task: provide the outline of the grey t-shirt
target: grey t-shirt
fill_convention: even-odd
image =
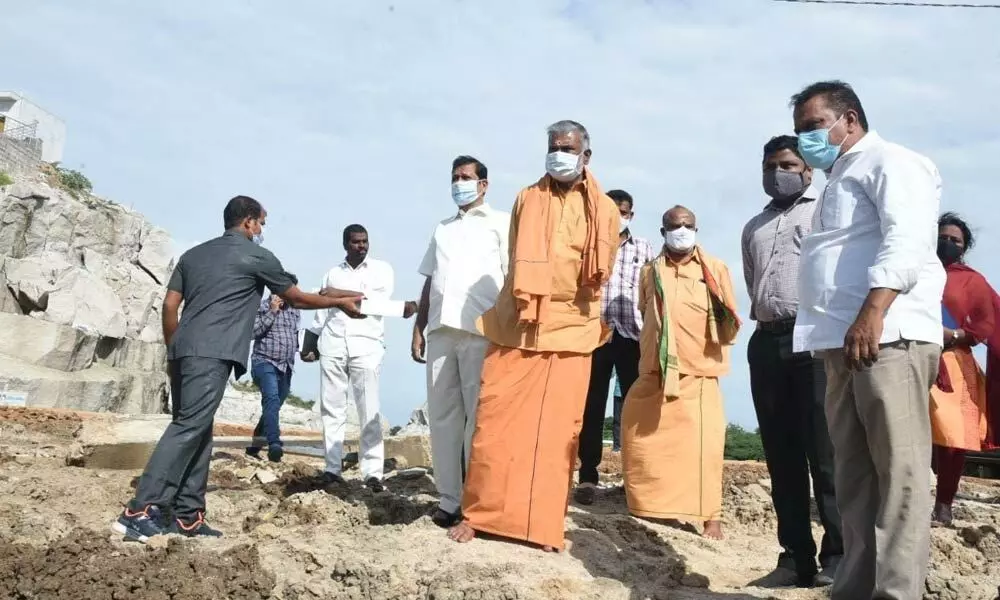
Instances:
[[[221,236],[194,247],[181,256],[168,283],[168,289],[183,294],[183,305],[179,325],[168,348],[168,360],[186,357],[205,357],[235,362],[237,379],[246,371],[254,320],[265,286],[274,294],[281,294],[297,283],[297,278],[284,270],[280,262],[270,251],[255,244],[240,233],[226,232]]]

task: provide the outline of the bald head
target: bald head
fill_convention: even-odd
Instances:
[[[680,205],[676,205],[665,212],[662,218],[662,223],[664,231],[670,231],[682,227],[687,227],[691,229],[696,229],[696,218],[693,212],[689,209]]]

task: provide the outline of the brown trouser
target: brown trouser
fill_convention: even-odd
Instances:
[[[840,350],[824,352],[827,383],[825,410],[835,453],[835,485],[837,502],[843,523],[844,553],[831,593],[832,600],[918,600],[922,597],[928,562],[931,503],[930,484],[931,434],[929,416],[929,390],[937,375],[941,347],[929,343],[900,341],[881,347],[877,361],[872,367],[859,371],[849,371]]]

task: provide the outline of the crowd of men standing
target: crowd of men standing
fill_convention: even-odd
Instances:
[[[622,404],[616,415],[628,511],[637,517],[695,522],[710,539],[723,539],[722,474],[726,424],[719,379],[730,371],[730,350],[741,328],[729,267],[698,243],[698,218],[691,207],[673,206],[664,211],[658,244],[633,236],[634,198],[625,190],[604,191],[591,168],[591,137],[581,123],[561,120],[548,128],[545,174],[520,192],[510,214],[487,204],[488,170],[476,157],[460,156],[451,165],[452,198],[458,210],[436,226],[418,270],[425,280],[418,302],[406,303],[398,317],[415,317],[410,355],[425,366],[434,471],[441,502],[432,519],[459,543],[484,534],[525,541],[551,552],[564,548],[564,520],[571,493],[581,506],[596,501],[609,384],[614,373]],[[929,159],[879,137],[869,126],[861,101],[847,83],[815,83],[792,97],[794,135],[778,135],[762,147],[762,184],[769,201],[742,229],[743,271],[755,325],[748,347],[752,394],[771,478],[781,554],[768,580],[773,585],[832,585],[833,599],[921,597],[929,553],[931,437],[929,394],[939,374],[945,272],[939,250],[940,177]],[[114,529],[137,541],[166,531],[220,536],[203,518],[212,419],[231,371],[246,371],[246,348],[253,336],[252,374],[262,390],[261,442],[247,451],[282,460],[277,413],[288,392],[295,354],[322,366],[321,403],[327,455],[324,480],[339,482],[347,401],[353,396],[361,421],[361,471],[368,488],[383,491],[378,382],[384,349],[382,316],[364,314],[365,302],[393,296],[393,270],[368,255],[368,233],[358,225],[344,230],[345,261],[329,271],[318,294],[306,293],[261,244],[266,213],[257,201],[237,196],[225,209],[226,234],[184,253],[171,279],[164,305],[164,334],[169,347],[174,418]],[[300,347],[296,332],[300,309],[318,309]],[[825,531],[818,548],[811,531],[810,492]],[[814,169],[826,171],[826,186],[813,185]],[[960,341],[966,332],[955,325],[944,333]]]

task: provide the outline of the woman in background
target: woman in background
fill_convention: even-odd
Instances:
[[[942,304],[944,346],[938,378],[931,391],[930,411],[937,475],[936,503],[932,518],[935,524],[949,526],[952,521],[952,505],[964,469],[965,452],[996,447],[996,421],[1000,404],[991,400],[1000,390],[994,390],[987,378],[999,372],[997,329],[998,299],[997,294],[982,275],[965,264],[964,256],[975,245],[972,231],[965,222],[954,213],[946,213],[939,218],[938,255],[946,270],[947,278]],[[987,376],[983,372],[972,354],[972,347],[980,343],[988,344]]]

